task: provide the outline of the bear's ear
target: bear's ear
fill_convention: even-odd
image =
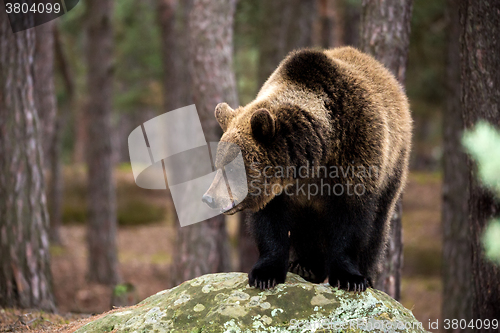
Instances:
[[[264,142],[268,141],[274,137],[276,128],[275,121],[273,117],[267,109],[260,109],[255,111],[252,116],[250,122],[253,136],[260,142]]]
[[[215,117],[224,132],[226,132],[229,122],[234,118],[235,114],[234,110],[226,103],[220,103],[216,106],[215,111]]]

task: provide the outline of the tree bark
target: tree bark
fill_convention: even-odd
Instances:
[[[36,34],[35,63],[34,81],[35,83],[35,100],[40,120],[40,131],[44,164],[47,168],[51,165],[50,154],[57,110],[54,82],[54,37],[53,33],[55,21],[50,21],[35,28]]]
[[[54,50],[55,54],[56,66],[61,75],[67,95],[67,98],[70,103],[72,102],[75,94],[75,80],[69,63],[68,58],[65,53],[63,47],[63,43],[61,40],[61,35],[59,31],[59,27],[56,25],[54,29]]]
[[[464,319],[468,322],[472,319],[471,302],[471,273],[472,269],[471,262],[471,243],[469,230],[467,202],[468,192],[468,170],[466,157],[461,148],[461,140],[464,127],[460,102],[461,90],[460,77],[461,73],[460,60],[460,25],[458,8],[459,0],[448,0],[447,7],[448,31],[447,91],[446,106],[443,119],[447,119],[443,123],[443,204],[442,208],[443,242],[443,293],[442,318],[451,318]],[[462,332],[472,332],[471,328],[465,328]]]
[[[262,0],[261,4],[262,8],[262,15],[260,19],[260,43],[259,48],[260,50],[258,72],[258,82],[259,88],[263,84],[288,53],[295,49],[312,46],[312,39],[313,25],[318,13],[316,9],[316,0]]]
[[[197,108],[207,142],[214,142],[219,140],[222,132],[214,116],[214,109],[217,104],[225,101],[233,107],[238,105],[234,74],[232,70],[233,38],[233,23],[236,0],[222,0],[218,1],[202,0],[193,0],[188,20],[189,48],[189,56],[188,61],[193,87],[193,98]],[[205,221],[178,229],[178,240],[175,263],[175,284],[203,274],[230,271],[229,246],[224,216],[220,215]]]
[[[360,50],[370,54],[383,63],[396,77],[400,83],[404,86],[406,66],[408,55],[412,5],[412,0],[381,0],[363,0],[363,4],[360,33]],[[402,206],[400,199],[391,221],[391,231],[385,259],[382,270],[376,279],[375,288],[383,290],[395,299],[400,300],[401,277],[403,250],[401,227]]]
[[[337,27],[339,31],[339,35],[341,40],[339,44],[342,45],[347,45],[359,48],[360,46],[360,36],[359,29],[360,31],[361,9],[361,1],[341,0],[335,0],[337,7],[340,11],[339,20],[340,21]]]
[[[184,106],[193,104],[192,98],[191,77],[186,59],[188,59],[188,29],[188,14],[192,6],[191,1],[165,0],[157,0],[158,18],[161,33],[163,72],[163,78],[164,112],[168,112]],[[190,249],[189,239],[190,235],[180,231],[178,221],[175,224],[175,231],[178,236],[176,240],[176,255],[184,255],[187,266],[191,260],[195,260],[197,254],[190,259],[188,253],[192,254],[198,250],[195,248]],[[174,262],[172,271],[173,273],[168,277],[167,286],[172,287],[190,278],[198,275],[198,273],[187,270],[183,265],[179,266]],[[211,248],[214,244],[206,244],[200,248]],[[203,267],[203,271],[212,271],[211,267]],[[169,195],[168,200],[172,200]]]
[[[56,24],[53,30],[55,61],[55,67],[60,73],[63,80],[66,93],[66,97],[58,109],[55,124],[51,148],[49,152],[49,158],[51,162],[50,169],[51,180],[48,186],[48,203],[50,219],[50,228],[49,237],[52,244],[59,245],[63,245],[60,233],[60,227],[62,222],[63,181],[61,155],[62,135],[67,121],[67,117],[70,113],[74,102],[74,80],[61,44],[61,39],[58,27]]]
[[[233,23],[236,0],[220,0],[216,1],[202,0],[193,0],[191,10],[189,14],[189,69],[191,74],[193,89],[193,100],[197,107],[200,118],[207,142],[219,140],[223,132],[214,115],[215,106],[221,102],[225,102],[235,109],[238,105],[235,78],[232,68],[233,58]]]
[[[55,310],[51,276],[48,233],[49,221],[46,205],[45,188],[42,165],[42,148],[40,140],[40,122],[35,103],[33,79],[35,42],[35,30],[31,29],[13,34],[6,13],[0,12],[0,192],[0,307],[40,308],[50,312]]]
[[[177,76],[177,69],[180,64],[177,58],[176,42],[177,38],[176,31],[176,24],[175,15],[177,7],[177,0],[157,0],[157,7],[158,19],[161,32],[163,70],[163,91],[165,112],[181,107],[176,100],[179,94]]]
[[[108,284],[116,284],[119,280],[116,243],[116,235],[117,229],[115,186],[113,177],[111,120],[112,108],[112,49],[113,43],[112,18],[112,0],[88,0],[87,5],[87,35],[86,56],[88,67],[87,81],[89,98],[85,112],[88,118],[88,141],[87,154],[88,176],[88,203],[89,215],[87,240],[89,252],[88,261],[88,279],[93,282]]]
[[[86,150],[89,144],[88,131],[88,126],[89,120],[86,111],[88,109],[87,100],[84,96],[76,107],[74,111],[74,115],[75,119],[74,124],[75,140],[72,157],[72,162],[76,164],[81,164],[85,162]]]
[[[181,107],[192,104],[191,76],[190,77],[186,59],[188,53],[186,36],[188,35],[187,18],[187,14],[190,4],[185,1],[169,0],[157,0],[158,16],[158,20],[161,31],[162,47],[163,73],[163,84],[164,106],[165,112],[167,112]]]
[[[402,1],[396,0],[363,0],[362,9],[360,43],[360,49],[365,52],[370,54],[383,63],[397,78],[400,83],[404,86],[406,68],[408,55],[412,7],[413,0],[406,0]]]
[[[57,204],[60,200],[61,187],[60,174],[60,164],[56,144],[57,146],[56,138],[58,127],[57,107],[54,82],[54,49],[55,21],[50,21],[35,28],[36,32],[35,70],[34,74],[35,90],[35,97],[36,105],[40,119],[40,133],[42,146],[44,169],[51,170],[47,181],[48,186],[47,199],[49,207],[50,225],[49,237],[52,244],[61,244],[61,240],[59,232],[60,220],[60,208]]]
[[[340,45],[339,38],[339,33],[337,15],[337,1],[331,0],[318,0],[317,7],[318,5],[319,27],[317,35],[317,40],[314,44],[326,49],[332,48]]]
[[[62,224],[62,211],[63,189],[63,181],[61,157],[61,138],[65,121],[65,118],[61,113],[56,120],[52,140],[52,144],[49,152],[50,168],[50,181],[48,185],[48,204],[50,220],[49,238],[52,245],[63,245],[60,233],[60,228]]]
[[[500,42],[498,38],[500,34],[500,1],[479,1],[465,0],[460,2],[461,42],[461,69],[462,111],[465,128],[470,130],[479,119],[485,120],[500,128]],[[481,239],[486,225],[492,217],[499,215],[500,207],[493,195],[479,183],[473,162],[468,158],[468,211],[472,256],[472,318],[477,319],[500,319],[500,268],[485,258]],[[484,328],[477,331],[488,331]]]

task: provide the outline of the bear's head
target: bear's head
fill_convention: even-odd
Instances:
[[[215,161],[217,173],[213,182],[203,197],[203,201],[212,208],[219,209],[226,214],[233,214],[244,209],[255,211],[261,209],[272,200],[281,188],[283,179],[274,177],[271,171],[278,161],[283,161],[277,157],[283,154],[275,144],[279,127],[276,118],[269,110],[269,106],[265,104],[252,104],[233,110],[227,103],[220,103],[215,110],[215,116],[224,133],[218,146]],[[227,180],[235,167],[246,172],[246,179],[240,178],[238,183],[229,181],[230,186],[227,186]],[[228,168],[223,167],[234,161],[241,151],[243,165],[234,165]]]

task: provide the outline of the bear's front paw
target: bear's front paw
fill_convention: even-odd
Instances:
[[[285,282],[287,270],[285,265],[281,265],[274,263],[257,262],[253,269],[249,274],[249,285],[258,288],[262,290],[274,288],[278,284]]]
[[[330,274],[329,279],[329,283],[331,286],[346,290],[348,291],[361,292],[365,291],[370,285],[368,279],[361,275],[355,275],[344,272],[340,274]]]

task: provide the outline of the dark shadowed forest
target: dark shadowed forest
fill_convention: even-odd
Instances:
[[[413,124],[413,132],[408,181],[390,222],[389,239],[381,271],[372,285],[399,301],[430,331],[471,332],[491,330],[477,326],[477,320],[500,320],[500,55],[500,2],[493,0],[272,0],[81,0],[62,16],[35,27],[28,14],[22,21],[29,28],[13,33],[8,15],[11,1],[0,2],[0,332],[71,332],[73,322],[123,306],[131,306],[160,291],[205,274],[223,272],[249,272],[260,254],[245,224],[246,211],[229,216],[221,214],[195,224],[181,227],[170,190],[145,189],[137,186],[129,151],[129,134],[149,119],[195,103],[206,141],[218,141],[223,133],[213,114],[218,103],[225,102],[234,108],[250,103],[276,67],[291,51],[303,48],[326,49],[350,45],[378,59],[396,78],[408,96]],[[444,325],[446,319],[459,321],[456,326]]]

